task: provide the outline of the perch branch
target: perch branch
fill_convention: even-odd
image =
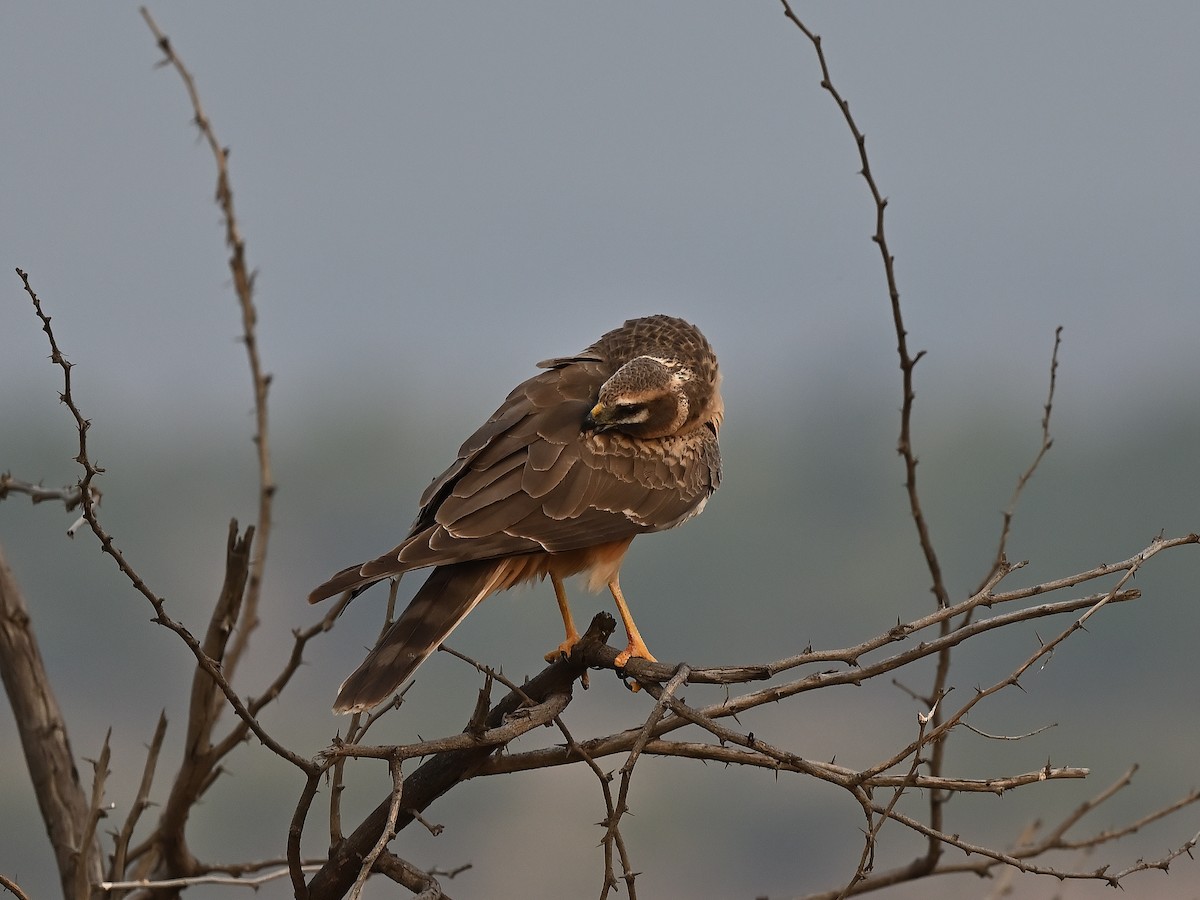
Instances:
[[[529,702],[545,703],[555,695],[563,695],[565,701],[569,700],[573,683],[585,669],[585,655],[590,645],[607,641],[616,627],[615,619],[606,612],[595,617],[585,634],[568,659],[555,662],[521,688],[521,692],[511,692],[490,708],[481,725],[485,731],[501,727],[513,713]],[[412,821],[412,809],[419,812],[459,782],[475,775],[478,769],[502,744],[464,747],[435,754],[405,779],[404,809],[397,818],[396,831],[401,830]],[[353,883],[363,859],[385,829],[391,800],[390,795],[340,844],[332,849],[328,863],[309,881],[308,900],[334,900],[343,896]]]

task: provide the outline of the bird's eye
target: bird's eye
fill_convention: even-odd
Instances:
[[[614,410],[615,417],[620,420],[625,420],[635,418],[644,408],[642,404],[632,403],[621,403],[615,405]]]

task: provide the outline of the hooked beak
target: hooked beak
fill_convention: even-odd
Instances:
[[[599,433],[610,429],[614,426],[611,417],[611,411],[601,403],[598,402],[586,415],[583,422],[584,428]]]

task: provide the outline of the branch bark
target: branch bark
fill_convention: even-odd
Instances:
[[[29,612],[15,578],[0,547],[0,673],[11,705],[34,790],[54,853],[64,897],[85,900],[89,892],[77,886],[99,883],[102,874],[100,845],[94,836],[83,846],[91,805],[76,768],[65,722],[40,653]]]
[[[587,670],[584,661],[589,647],[605,643],[615,629],[615,620],[606,612],[596,616],[570,658],[554,663],[518,690],[512,691],[490,709],[482,724],[483,729],[495,729],[520,708],[530,703],[539,704],[558,694],[570,699],[573,682]],[[404,806],[395,823],[395,831],[400,831],[414,820],[414,814],[422,811],[457,784],[474,776],[480,766],[501,749],[503,743],[453,750],[435,755],[404,779]],[[308,900],[338,900],[352,887],[364,860],[387,827],[392,795],[390,791],[382,801],[342,843],[332,849],[328,862],[308,883]]]

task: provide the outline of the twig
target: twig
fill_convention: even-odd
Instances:
[[[344,597],[334,604],[319,621],[306,628],[293,630],[293,646],[288,659],[282,669],[261,695],[247,700],[247,710],[256,718],[266,705],[278,698],[303,662],[303,653],[310,641],[332,629],[336,620],[350,602],[348,597]],[[248,724],[243,720],[239,720],[225,737],[215,745],[213,753],[218,757],[224,756],[245,740]]]
[[[415,893],[413,900],[450,900],[437,880],[435,871],[424,871],[390,852],[384,851],[376,861],[374,870],[397,882]],[[471,867],[467,865],[456,869],[454,873],[445,873],[450,879],[458,872]]]
[[[1034,736],[1057,726],[1055,722],[1040,727],[1030,732],[1016,735],[1003,735],[991,734],[973,726],[966,721],[961,724],[970,731],[980,736],[990,740],[1003,741],[1019,741]]]
[[[156,880],[146,879],[119,881],[104,881],[96,886],[102,891],[120,891],[138,889],[155,890],[192,887],[202,885],[213,885],[247,887],[256,889],[268,883],[288,876],[288,868],[280,868],[255,876],[245,877],[211,874]],[[311,872],[321,868],[319,863],[311,863],[303,866],[304,872]]]
[[[605,833],[603,841],[607,848],[620,836],[619,827],[620,820],[629,809],[628,796],[633,772],[637,762],[650,739],[653,729],[661,720],[669,703],[673,700],[678,689],[687,682],[690,669],[686,664],[680,664],[671,679],[661,688],[652,683],[644,683],[645,688],[655,697],[656,702],[638,733],[626,759],[619,771],[620,781],[616,802],[605,823]],[[623,876],[630,900],[636,900],[635,878],[637,873],[632,872],[627,865]]]
[[[918,733],[913,746],[911,762],[902,782],[893,789],[890,800],[881,815],[875,816],[875,811],[869,802],[863,804],[868,826],[864,839],[864,845],[856,870],[847,884],[839,895],[839,900],[850,896],[856,886],[862,882],[873,867],[878,836],[885,825],[890,819],[890,813],[917,780],[917,771],[922,761],[919,749],[927,743],[926,728],[936,715],[936,707],[942,702],[940,697],[927,715],[917,715]],[[913,866],[917,871],[928,865],[929,853],[914,861]],[[929,793],[941,793],[940,789],[934,788]],[[935,777],[941,772],[934,772]]]
[[[954,646],[973,637],[1020,622],[1092,608],[1109,594],[1101,594],[1035,606],[973,622],[950,633],[874,663],[853,669],[822,672],[794,681],[749,692],[692,712],[711,719],[733,716],[762,705],[778,701],[797,694],[837,684],[858,684],[939,652],[946,646]],[[578,760],[563,748],[546,748],[507,756],[487,762],[480,772],[490,774],[571,763]],[[582,746],[596,758],[631,749],[638,732],[629,730],[583,742]],[[666,716],[653,729],[653,736],[660,736],[688,724],[691,719],[681,715]],[[608,653],[594,647],[582,656],[587,665],[610,665],[616,651]],[[1131,601],[1140,596],[1138,591],[1122,591],[1111,596],[1107,603]],[[1194,535],[1172,545],[1200,543],[1200,536]],[[906,758],[912,751],[910,745],[897,755],[898,759]],[[631,660],[628,667],[641,666],[641,661]],[[810,761],[804,761],[807,766],[816,766]]]
[[[1050,432],[1050,423],[1056,386],[1059,350],[1061,346],[1063,328],[1059,325],[1055,331],[1055,337],[1051,357],[1048,393],[1043,409],[1043,416],[1041,422],[1041,442],[1039,448],[1029,466],[1019,476],[1012,495],[1002,517],[1002,526],[996,554],[992,566],[991,572],[997,571],[1006,565],[1006,557],[1007,543],[1018,502],[1024,490],[1053,444]]]
[[[303,771],[308,772],[314,768],[312,763],[283,746],[266,732],[251,713],[226,679],[220,665],[205,654],[198,640],[183,626],[167,614],[164,599],[154,592],[126,559],[112,537],[100,523],[90,488],[92,479],[105,471],[92,462],[87,450],[87,434],[91,424],[81,413],[72,396],[71,373],[73,366],[62,353],[57,344],[50,324],[51,320],[43,311],[40,300],[31,285],[27,273],[16,269],[51,345],[51,362],[60,367],[64,375],[64,389],[59,396],[75,419],[79,438],[79,452],[75,459],[85,472],[80,482],[82,514],[101,546],[102,551],[111,557],[131,585],[148,600],[156,614],[153,621],[176,633],[188,647],[199,665],[214,681],[238,716],[244,721],[251,732],[269,749]]]
[[[389,769],[393,782],[390,804],[384,829],[377,842],[365,856],[361,865],[359,873],[350,891],[349,900],[359,900],[364,885],[376,861],[396,834],[396,824],[401,808],[403,789],[402,758],[394,757],[389,760]]]
[[[1142,860],[1117,872],[1110,872],[1107,865],[1092,871],[1068,870],[1032,864],[1014,855],[963,840],[959,836],[935,831],[916,819],[894,810],[889,815],[909,828],[943,844],[955,847],[969,854],[977,854],[1012,867],[1024,873],[1051,876],[1059,880],[1099,880],[1113,887],[1119,887],[1121,879],[1135,872],[1156,868],[1165,870],[1169,862],[1190,851],[1197,844],[1197,836],[1159,859],[1150,861]],[[877,812],[882,813],[882,808],[877,807]]]
[[[860,173],[867,184],[875,209],[875,231],[872,238],[881,253],[902,375],[902,405],[900,431],[897,448],[904,464],[906,475],[905,483],[911,516],[918,534],[919,544],[932,580],[931,588],[939,608],[950,607],[949,595],[920,500],[916,475],[918,460],[913,449],[911,424],[915,394],[913,372],[925,351],[910,355],[895,271],[895,261],[889,249],[884,226],[887,203],[874,178],[866,149],[866,138],[850,111],[849,105],[833,83],[820,36],[808,28],[794,12],[788,0],[781,0],[785,15],[808,38],[814,49],[821,71],[821,85],[835,101],[855,142],[861,165]],[[934,725],[939,719],[936,702],[947,690],[952,655],[948,648],[939,653],[932,686],[925,700],[926,705],[934,708]],[[937,829],[941,828],[943,819],[941,794],[931,791],[929,798],[931,823]],[[946,746],[939,742],[933,744],[928,766],[931,774],[941,774]],[[937,842],[930,840],[927,845],[927,855],[922,865],[932,869],[942,848]],[[951,626],[948,620],[940,625],[943,635],[949,633]]]
[[[141,6],[140,12],[164,55],[161,65],[174,67],[183,82],[194,112],[194,122],[210,148],[217,168],[216,201],[222,211],[225,223],[225,242],[230,251],[229,265],[242,316],[243,334],[252,380],[256,427],[254,440],[257,450],[259,477],[259,498],[257,522],[258,548],[251,565],[236,636],[225,661],[226,676],[231,681],[248,645],[250,635],[259,623],[258,610],[263,575],[272,528],[272,503],[276,488],[272,475],[268,430],[268,390],[272,377],[263,371],[256,335],[257,313],[253,300],[254,273],[250,272],[246,262],[245,245],[238,226],[228,168],[229,149],[221,145],[203,108],[192,76],[175,51],[169,39],[160,29],[146,8]]]
[[[80,847],[90,847],[96,837],[96,830],[100,819],[106,815],[104,804],[105,787],[107,778],[110,773],[108,767],[111,755],[110,741],[111,728],[106,733],[99,757],[93,763],[93,781],[89,813],[80,840]],[[87,866],[79,865],[76,869],[75,897],[84,898],[90,896],[91,880]]]
[[[510,715],[530,700],[544,704],[557,693],[569,698],[572,685],[584,667],[585,654],[593,643],[607,641],[616,627],[615,619],[606,612],[596,616],[569,659],[557,661],[524,685],[521,692],[511,692],[490,709],[483,724],[485,731],[500,727]],[[390,807],[390,797],[372,811],[348,837],[332,850],[328,864],[309,882],[309,897],[313,900],[332,900],[343,897],[357,876],[360,860],[383,832]],[[497,751],[494,745],[451,750],[431,757],[405,779],[405,807],[422,811],[436,799],[464,779],[475,775],[482,764]],[[409,821],[403,812],[397,822],[397,830]]]
[[[301,851],[301,847],[304,825],[318,790],[323,770],[319,768],[309,772],[289,824],[286,848],[288,871],[291,878],[294,897],[298,900],[308,900],[308,886],[304,879],[304,868]]]
[[[512,713],[504,724],[478,733],[468,733],[406,745],[375,746],[337,742],[322,753],[323,758],[331,761],[343,757],[401,760],[421,757],[458,750],[500,746],[534,728],[551,723],[567,704],[569,696],[555,693],[542,703],[532,707],[526,707]]]
[[[120,831],[116,836],[115,847],[109,871],[109,881],[118,881],[125,877],[128,850],[132,835],[140,816],[149,806],[149,796],[159,756],[165,737],[167,726],[165,711],[161,711],[154,734],[149,746],[141,780],[135,797]]]
[[[442,824],[433,823],[424,818],[418,810],[414,809],[406,809],[405,811],[411,816],[412,820],[423,827],[429,832],[431,836],[438,836],[445,830]]]
[[[600,900],[607,900],[609,893],[618,886],[613,864],[613,851],[615,846],[622,861],[624,873],[632,872],[625,846],[619,829],[610,830],[606,824],[614,818],[616,809],[611,790],[612,775],[603,771],[595,761],[576,740],[560,716],[555,718],[555,724],[566,741],[566,748],[583,760],[596,777],[600,785],[605,806],[605,816],[600,825],[605,828],[605,837],[602,841],[604,869],[600,896]]]
[[[888,201],[882,194],[875,180],[866,150],[866,138],[850,112],[849,105],[834,85],[820,36],[811,31],[798,17],[787,0],[781,0],[785,16],[799,29],[812,44],[821,70],[821,86],[835,101],[855,142],[861,165],[860,172],[869,189],[875,208],[875,231],[872,238],[881,252],[903,378],[903,400],[900,435],[897,448],[905,463],[907,488],[911,515],[918,532],[920,545],[933,580],[932,589],[940,607],[949,606],[949,597],[919,498],[916,480],[917,458],[913,452],[911,440],[911,418],[915,392],[913,386],[913,370],[925,351],[920,351],[914,356],[909,354],[894,265],[895,259],[890,253],[884,227],[884,216]]]
[[[25,494],[30,497],[32,504],[36,505],[43,502],[56,501],[62,502],[66,511],[74,511],[82,502],[79,484],[67,486],[59,489],[48,489],[39,484],[35,484],[13,478],[10,472],[0,473],[0,501],[6,499],[9,493]],[[93,501],[98,504],[100,500],[100,489],[92,486]]]
[[[553,722],[565,739],[567,749],[576,753],[596,776],[601,788],[606,810],[604,820],[599,824],[606,829],[602,841],[604,868],[600,900],[605,900],[618,885],[613,865],[614,848],[621,861],[623,873],[629,887],[631,900],[635,900],[634,880],[637,873],[633,870],[626,845],[617,823],[616,805],[611,790],[612,773],[605,773],[578,743],[560,716],[555,716]],[[530,705],[535,705],[521,688],[498,672],[444,644],[439,649],[470,664],[489,678],[499,681]]]
[[[1016,775],[976,779],[914,774],[879,774],[866,776],[848,768],[805,760],[808,765],[818,767],[818,778],[841,787],[857,784],[867,788],[885,788],[910,787],[922,790],[938,790],[962,793],[986,793],[1000,795],[1019,788],[1048,781],[1082,779],[1091,775],[1090,769],[1078,767],[1050,767]],[[779,772],[814,774],[806,768],[740,747],[707,743],[674,741],[656,739],[648,742],[644,752],[652,755],[686,758],[732,765],[747,765]],[[495,771],[509,771],[499,759]],[[493,767],[489,767],[478,774],[493,774]]]
[[[892,815],[896,820],[946,844],[983,858],[968,862],[942,863],[924,874],[952,874],[969,872],[984,875],[1000,864],[1007,866],[1008,870],[1054,877],[1061,880],[1098,880],[1116,888],[1127,875],[1152,869],[1167,870],[1173,860],[1185,854],[1190,856],[1200,834],[1155,860],[1143,859],[1120,871],[1112,872],[1107,865],[1093,870],[1066,870],[1055,867],[1034,865],[1028,861],[1054,850],[1091,849],[1107,840],[1126,835],[1150,822],[1158,820],[1200,800],[1200,792],[1194,791],[1187,796],[1121,829],[1099,833],[1076,842],[1062,841],[1062,835],[1085,815],[1100,806],[1130,782],[1135,766],[1112,785],[1079,807],[1039,841],[1029,842],[1036,828],[1027,827],[1009,854],[965,842],[957,835],[936,834],[903,815]],[[854,894],[864,893],[918,877],[911,864],[869,877],[856,884]],[[803,900],[833,900],[841,895],[838,891],[807,895]]]
[[[19,900],[30,900],[29,895],[13,880],[0,873],[0,887],[4,888],[14,895]]]
[[[935,741],[961,721],[972,708],[987,697],[1008,687],[1017,685],[1021,676],[1039,660],[1051,654],[1056,647],[1082,628],[1089,619],[1118,596],[1126,583],[1130,581],[1146,560],[1161,551],[1161,539],[1157,539],[1141,553],[1109,592],[1087,608],[1083,614],[1053,639],[1044,643],[1008,676],[985,689],[977,690],[974,696],[943,722],[939,723],[930,733],[929,740]]]

